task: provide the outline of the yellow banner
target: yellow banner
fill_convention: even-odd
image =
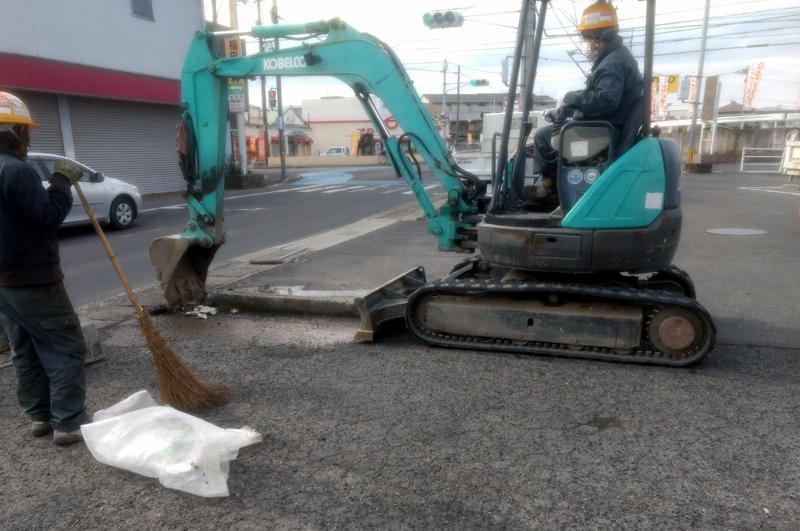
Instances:
[[[680,76],[678,75],[669,75],[665,76],[653,76],[653,82],[659,84],[661,83],[659,78],[666,77],[668,78],[668,93],[677,93],[679,88],[679,84]]]

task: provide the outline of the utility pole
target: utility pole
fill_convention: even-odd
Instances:
[[[460,126],[460,69],[460,65],[458,65],[457,74],[457,108],[456,123],[454,137],[454,146],[457,145]]]
[[[697,93],[700,93],[700,89],[702,85],[704,60],[706,45],[710,6],[710,0],[706,0],[705,5],[704,20],[701,40],[701,44],[697,78]],[[690,137],[687,158],[687,164],[691,164],[695,142],[695,130],[697,121],[697,117],[699,109],[699,101],[693,102],[694,109],[690,132]],[[645,82],[651,82],[649,79]],[[695,100],[699,100],[696,96]]]
[[[271,147],[271,143],[268,142],[269,138],[268,133],[267,105],[266,98],[266,76],[260,76],[261,92],[261,100],[262,104],[261,109],[263,140],[263,146],[265,162],[265,166],[267,165],[269,156],[268,145]],[[262,25],[262,0],[257,0],[257,9],[258,11],[256,25]],[[259,38],[259,52],[263,53],[265,50],[265,43],[263,38]]]
[[[217,5],[216,0],[211,0],[212,12],[212,20],[214,24],[214,31],[216,31],[219,29],[216,27],[217,23]]]
[[[442,117],[440,121],[442,125],[442,136],[446,143],[447,139],[446,132],[446,120],[445,116],[446,106],[446,76],[448,64],[446,58],[443,63],[443,83],[442,106]]]
[[[747,95],[747,88],[749,76],[750,66],[743,70],[745,75],[744,84],[743,95],[741,115],[745,114],[744,113]],[[743,124],[745,122],[742,122],[742,126]]]
[[[281,180],[286,180],[286,149],[284,129],[284,124],[282,108],[282,98],[281,77],[279,74],[276,79],[278,115],[276,119],[276,127],[278,128],[281,165]],[[278,24],[277,0],[273,0],[273,4],[271,14],[271,19],[273,24]],[[279,51],[279,38],[275,36],[274,43],[274,49]]]
[[[245,134],[244,111],[235,113],[236,119],[236,124],[240,167],[242,175],[247,174],[247,155]],[[238,30],[238,15],[236,5],[236,0],[229,0],[231,24],[231,29]],[[247,92],[247,80],[242,80],[245,93]]]
[[[722,83],[718,82],[717,89],[716,99],[714,105],[715,105],[714,109],[712,135],[711,139],[710,154],[714,154],[718,120],[718,115],[719,101],[721,90]]]

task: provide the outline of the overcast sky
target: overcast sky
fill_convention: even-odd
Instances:
[[[442,4],[418,0],[390,2],[367,2],[347,0],[277,0],[278,11],[283,23],[298,23],[339,17],[361,32],[373,34],[391,46],[404,64],[420,93],[442,93],[442,61],[448,60],[448,83],[455,82],[457,65],[461,65],[462,83],[477,78],[489,79],[490,87],[462,87],[462,93],[481,92],[507,92],[500,78],[500,64],[503,58],[512,54],[521,1],[507,0],[448,0]],[[736,72],[745,69],[753,62],[764,61],[763,76],[753,103],[755,108],[774,107],[798,109],[800,99],[800,0],[711,0],[710,19],[704,69],[704,75],[721,74],[722,90],[719,104],[742,101],[745,75]],[[559,91],[582,88],[585,76],[572,59],[581,60],[574,31],[581,12],[593,2],[581,0],[556,0],[549,3],[545,35],[534,92],[555,97]],[[654,74],[690,75],[698,66],[705,0],[658,0],[657,6]],[[283,105],[301,105],[302,100],[331,96],[353,96],[350,88],[334,78],[283,78]],[[645,2],[638,0],[612,0],[618,12],[622,34],[643,68]],[[466,22],[459,28],[429,30],[422,22],[423,14],[429,10],[460,10]],[[255,0],[239,6],[240,27],[250,27],[256,20]],[[220,23],[228,23],[227,0],[217,0]],[[251,82],[251,102],[260,102],[258,82]],[[681,105],[672,94],[669,100],[675,106]],[[265,11],[271,7],[272,0],[264,0]],[[584,59],[579,66],[588,71],[589,65]],[[210,18],[211,0],[205,0]],[[267,78],[267,83],[274,87],[274,79]],[[295,44],[287,41],[282,48]]]

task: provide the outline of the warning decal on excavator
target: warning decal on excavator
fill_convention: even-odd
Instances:
[[[584,175],[584,179],[588,184],[592,185],[596,181],[599,176],[599,172],[594,169],[590,169],[586,171]]]
[[[578,169],[574,169],[569,172],[567,177],[570,184],[576,185],[580,183],[583,179],[583,173]]]

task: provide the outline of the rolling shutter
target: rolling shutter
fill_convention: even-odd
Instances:
[[[180,112],[177,106],[79,97],[69,97],[69,108],[77,160],[100,172],[138,187],[141,194],[145,194],[183,190],[185,183],[178,166],[178,159],[175,147],[176,127],[180,119]]]
[[[30,128],[31,144],[30,151],[64,155],[64,150],[56,95],[13,89],[0,89],[12,93],[23,101],[29,109],[33,120],[39,128]]]

